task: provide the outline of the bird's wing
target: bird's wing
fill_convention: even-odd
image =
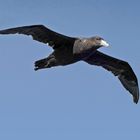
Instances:
[[[54,49],[59,47],[62,46],[71,46],[73,45],[76,38],[72,37],[69,37],[58,33],[53,31],[42,25],[32,25],[30,26],[25,26],[13,28],[6,29],[4,30],[0,30],[0,34],[14,34],[18,33],[19,34],[30,35],[34,38],[33,39],[43,43],[45,43],[54,48]]]
[[[139,90],[137,78],[130,65],[126,62],[112,57],[102,53],[98,51],[96,51],[96,52],[84,60],[86,62],[92,65],[94,65],[101,66],[107,70],[112,72],[114,75],[118,77],[124,87],[131,93],[133,97],[133,101],[136,103],[138,102],[139,98]]]

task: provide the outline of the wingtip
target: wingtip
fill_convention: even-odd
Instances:
[[[138,95],[134,97],[133,95],[133,99],[134,103],[136,103],[137,104],[139,100],[139,95]]]
[[[133,99],[134,103],[136,103],[137,104],[139,100],[139,89],[137,87],[137,91],[135,95],[133,95]]]
[[[135,99],[133,100],[136,105],[138,102],[138,101],[139,100]]]

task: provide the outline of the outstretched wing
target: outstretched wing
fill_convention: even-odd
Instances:
[[[50,44],[48,45],[54,48],[54,49],[62,46],[73,46],[74,42],[76,38],[72,37],[69,37],[58,33],[53,31],[42,25],[33,25],[29,26],[25,26],[13,28],[2,30],[0,30],[0,34],[14,34],[18,33],[19,34],[30,35],[34,38],[33,39],[43,43]]]
[[[112,57],[102,53],[98,51],[96,51],[96,52],[84,60],[86,62],[92,65],[94,65],[101,66],[107,70],[112,72],[114,75],[118,77],[124,87],[131,93],[133,97],[133,101],[136,103],[138,102],[139,98],[139,90],[137,78],[130,65],[126,62]]]

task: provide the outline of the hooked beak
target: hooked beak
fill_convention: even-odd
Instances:
[[[101,40],[101,44],[100,42],[101,46],[108,47],[109,47],[109,45],[105,40]]]

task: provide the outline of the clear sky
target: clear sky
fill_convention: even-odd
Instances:
[[[94,140],[125,140],[140,139],[140,104],[134,104],[131,95],[123,88],[118,79],[108,72],[101,68],[95,66],[91,66],[83,62],[78,63],[64,67],[58,67],[35,72],[34,70],[34,61],[47,56],[53,51],[44,44],[34,41],[29,37],[21,35],[9,35],[5,36],[0,36],[0,116],[0,139],[3,140]],[[118,58],[128,61],[134,70],[139,80],[140,78],[140,0],[134,0],[61,0],[1,0],[0,9],[0,29],[18,26],[37,24],[43,24],[56,31],[71,36],[89,36],[100,35],[110,43],[111,47],[99,49],[100,51]]]

